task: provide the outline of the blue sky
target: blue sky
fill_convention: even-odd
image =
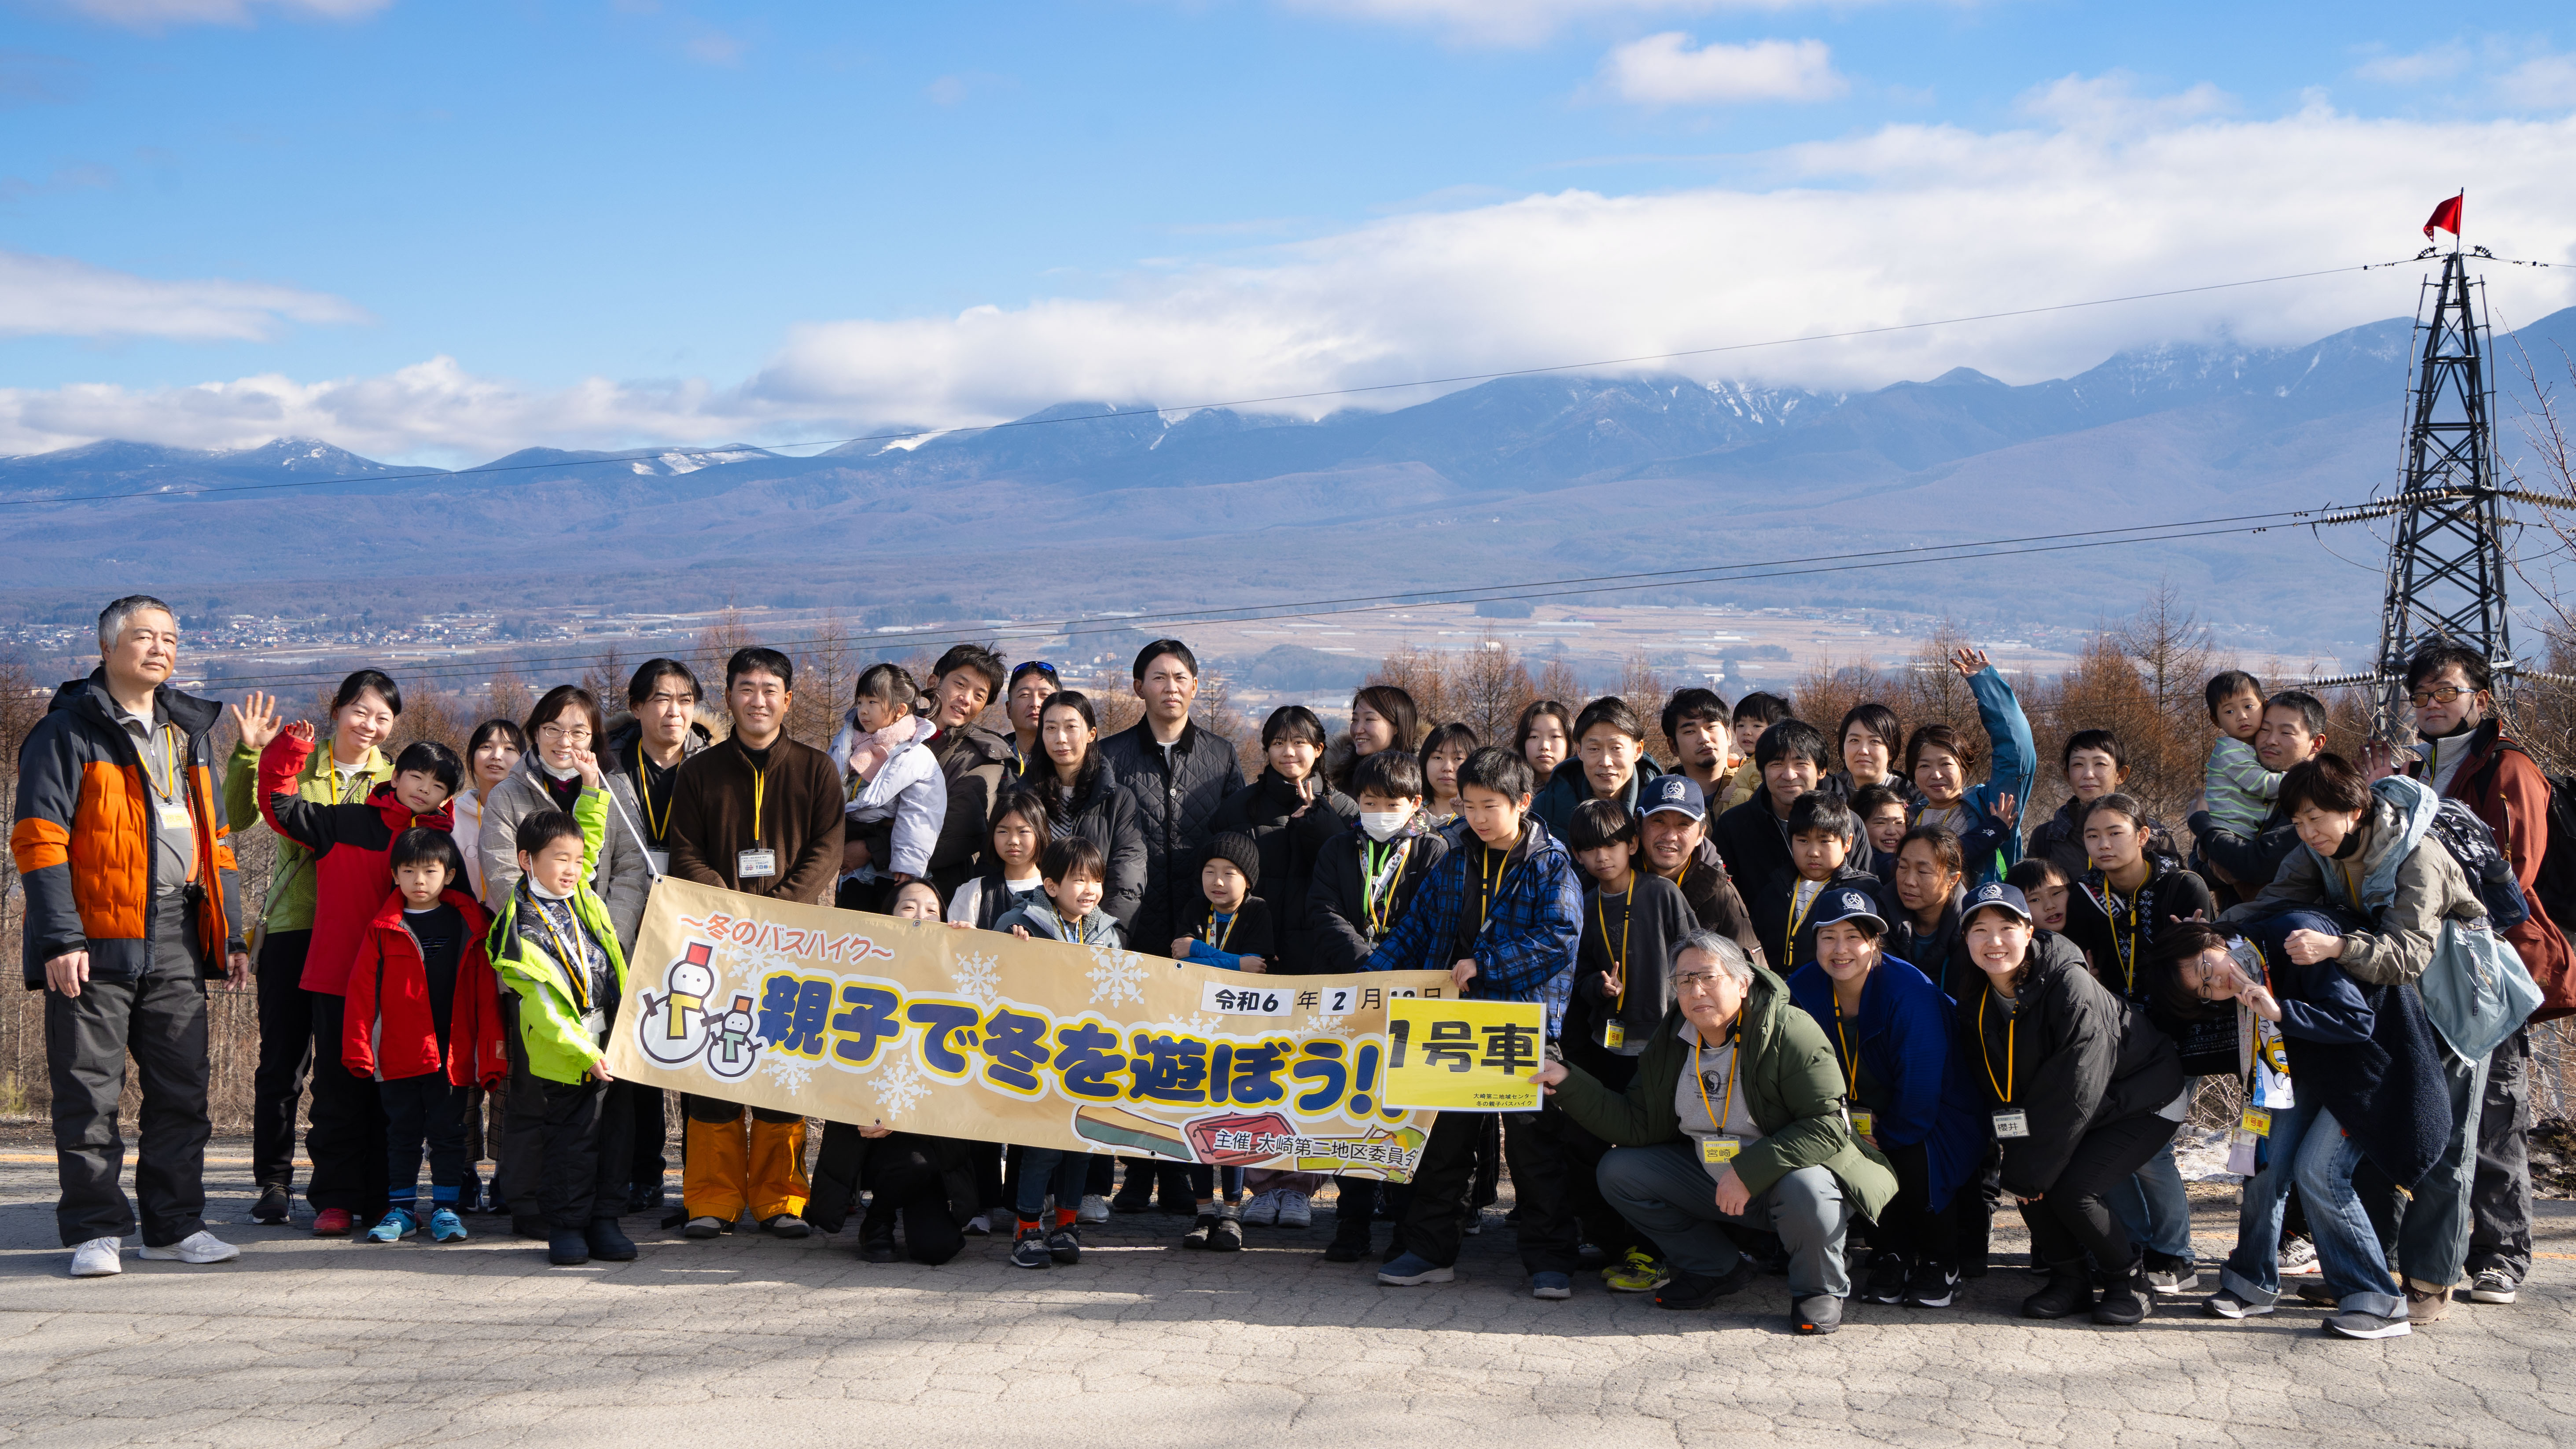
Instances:
[[[1076,396],[1190,402],[1799,334],[2407,256],[2431,202],[2467,184],[2472,235],[2508,254],[2576,262],[2576,66],[2562,8],[2504,3],[2475,11],[2476,31],[2429,30],[2420,7],[1472,0],[1083,0],[1055,5],[689,4],[647,0],[0,0],[0,453],[119,435],[214,447],[309,432],[385,457],[461,462],[530,443],[588,446],[820,436],[895,422],[970,423]],[[2412,308],[2411,287],[2381,275],[1695,365],[1692,372],[1867,385],[1965,362],[2020,382],[2087,366],[2113,347],[2216,332],[2281,343]],[[2576,301],[2560,274],[2511,278],[2529,316]]]

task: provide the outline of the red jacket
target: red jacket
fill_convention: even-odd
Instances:
[[[343,805],[306,801],[297,793],[296,778],[314,747],[282,732],[263,752],[259,761],[261,810],[273,829],[314,854],[315,904],[312,933],[300,982],[302,989],[345,996],[348,975],[362,938],[392,885],[389,855],[391,844],[405,830],[416,827],[452,832],[453,812],[445,804],[433,813],[414,814],[397,799],[391,781],[378,786],[366,802]]]
[[[488,919],[479,904],[467,893],[450,887],[441,898],[462,916],[466,934],[458,961],[446,1055],[442,1063],[421,946],[404,922],[404,900],[399,890],[391,891],[366,927],[346,979],[341,1058],[350,1071],[383,1080],[400,1080],[443,1070],[454,1086],[494,1085],[507,1075],[495,974],[489,964],[484,939]]]
[[[2530,1018],[2537,1023],[2576,1013],[2576,961],[2559,926],[2549,919],[2534,888],[2549,843],[2547,822],[2552,787],[2530,756],[2501,733],[2499,722],[2490,718],[2476,728],[2468,752],[2452,776],[2448,796],[2461,800],[2487,824],[2513,868],[2528,902],[2531,918],[2504,934],[2543,993],[2543,1002]],[[2419,779],[2426,775],[2426,761],[2419,760],[2408,771]]]

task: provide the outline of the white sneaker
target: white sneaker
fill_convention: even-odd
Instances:
[[[1251,1198],[1241,1211],[1241,1221],[1247,1225],[1276,1226],[1280,1209],[1280,1194],[1275,1190],[1265,1190]]]
[[[74,1250],[69,1269],[70,1276],[81,1278],[111,1276],[121,1273],[122,1238],[115,1236],[104,1236],[81,1242]]]
[[[1282,1228],[1304,1229],[1311,1226],[1312,1220],[1309,1196],[1302,1192],[1282,1189],[1277,1194],[1276,1225]]]
[[[1100,1194],[1086,1194],[1082,1198],[1077,1211],[1077,1223],[1106,1223],[1110,1215],[1108,1200]]]
[[[232,1261],[240,1256],[239,1248],[215,1238],[209,1231],[201,1230],[178,1243],[160,1247],[146,1245],[140,1249],[140,1256],[147,1260],[174,1261],[202,1265]]]

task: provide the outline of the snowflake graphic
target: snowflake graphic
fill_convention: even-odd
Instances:
[[[997,958],[989,953],[961,957],[952,968],[952,979],[958,993],[989,1008],[997,1001],[1000,983]]]
[[[819,1063],[779,1052],[764,1053],[761,1069],[773,1080],[790,1091],[803,1091]]]
[[[915,1062],[906,1061],[873,1074],[873,1095],[880,1110],[899,1115],[909,1112],[927,1095],[932,1085]]]
[[[1346,1039],[1353,1035],[1355,1029],[1349,1024],[1346,1016],[1335,1015],[1331,1016],[1316,1016],[1309,1019],[1308,1030]]]
[[[1090,1000],[1094,1005],[1104,1001],[1113,1006],[1124,1001],[1143,1002],[1142,986],[1146,979],[1147,969],[1141,957],[1135,953],[1096,946],[1093,950],[1096,964],[1085,974],[1091,985]]]
[[[1200,1013],[1187,1018],[1176,1020],[1175,1025],[1189,1035],[1202,1038],[1213,1036],[1224,1023],[1223,1017],[1204,1013]]]

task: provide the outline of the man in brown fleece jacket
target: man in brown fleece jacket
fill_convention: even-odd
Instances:
[[[777,651],[752,646],[736,651],[727,665],[727,704],[734,724],[731,737],[688,758],[677,771],[668,834],[672,874],[686,880],[780,900],[829,904],[844,847],[843,798],[839,773],[825,753],[785,737],[783,728],[792,698],[793,664]],[[683,1189],[686,1236],[709,1239],[731,1230],[747,1205],[765,1229],[782,1237],[804,1238],[810,1230],[801,1215],[810,1193],[803,1165],[804,1122],[798,1115],[753,1108],[746,1140],[741,1104],[689,1093],[685,1098],[686,1128]]]

